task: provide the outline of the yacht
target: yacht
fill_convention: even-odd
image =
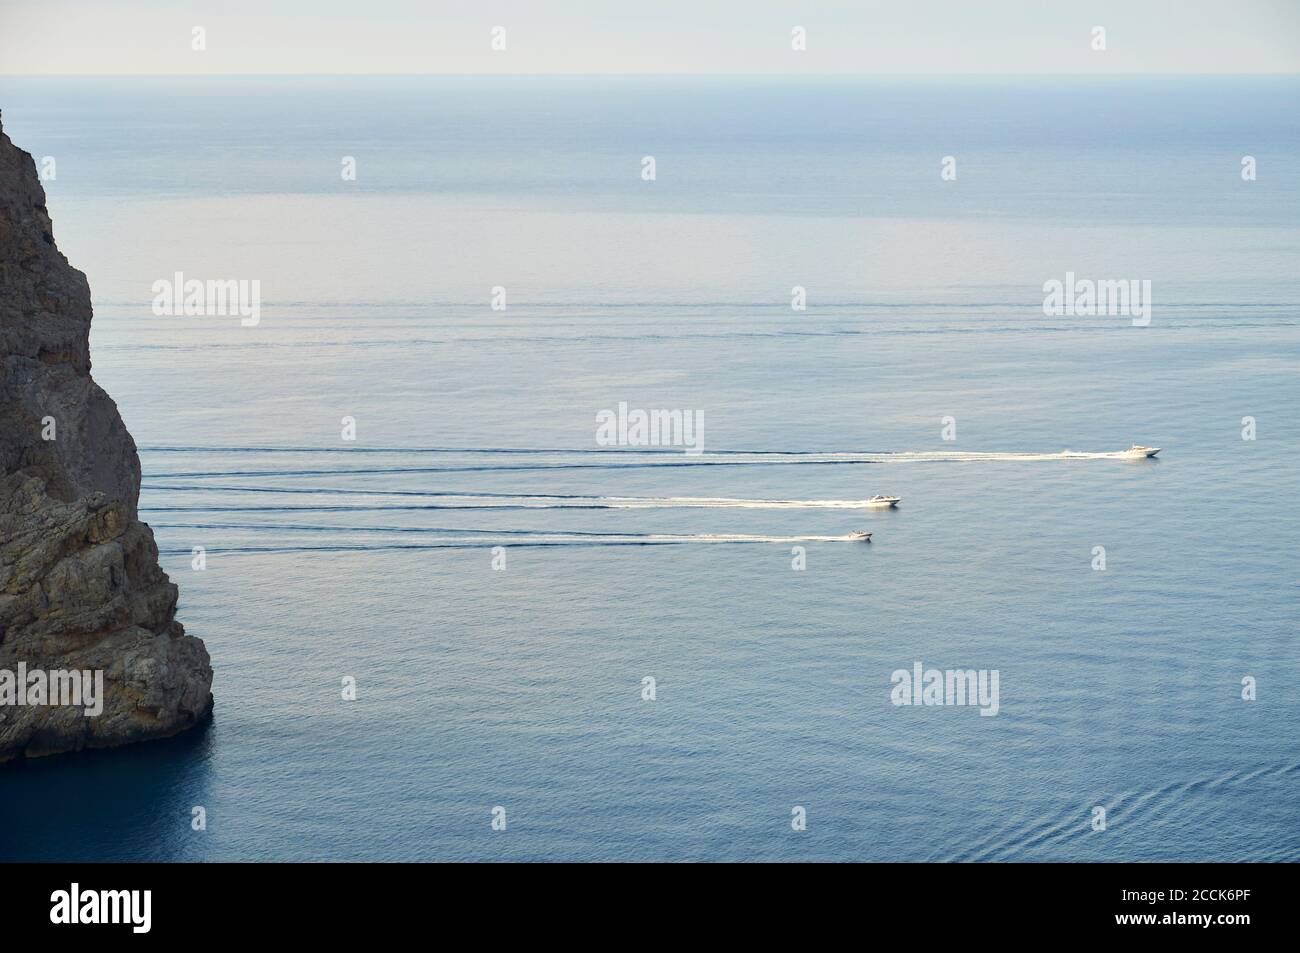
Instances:
[[[855,541],[869,542],[873,533],[866,531],[855,531],[848,534],[848,539]]]
[[[895,507],[902,499],[896,496],[877,495],[868,499],[866,502],[868,506],[877,507]]]
[[[1136,444],[1131,446],[1128,450],[1123,452],[1128,456],[1148,458],[1154,457],[1159,453],[1161,448],[1154,448],[1137,445]]]

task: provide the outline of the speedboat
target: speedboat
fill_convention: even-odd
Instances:
[[[848,534],[848,539],[855,541],[869,542],[873,533],[866,531],[855,531]]]
[[[877,507],[895,507],[902,499],[896,496],[877,495],[868,499],[866,502],[868,506]]]
[[[1127,451],[1123,451],[1126,455],[1135,457],[1150,458],[1154,457],[1160,452],[1161,448],[1152,448],[1134,444]]]

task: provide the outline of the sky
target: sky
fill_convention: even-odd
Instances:
[[[768,0],[230,0],[0,0],[0,75],[103,74],[220,74],[849,73],[877,74],[1202,73],[1300,73],[1300,0],[829,0],[803,3]],[[806,50],[792,50],[792,30],[806,30]],[[505,50],[491,48],[495,27],[504,28]],[[1105,50],[1094,50],[1094,27],[1105,29]],[[192,49],[195,27],[204,30],[205,49]]]

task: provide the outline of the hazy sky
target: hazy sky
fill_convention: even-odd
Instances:
[[[812,0],[805,2],[755,0],[304,0],[0,0],[0,74],[380,73],[891,73],[1300,72],[1300,0]],[[807,29],[807,51],[791,50],[791,30],[797,25]],[[491,50],[491,30],[505,27],[506,50]],[[1106,51],[1091,47],[1093,26],[1106,28]],[[206,30],[206,51],[191,49],[193,27]]]

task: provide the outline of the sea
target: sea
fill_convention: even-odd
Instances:
[[[0,766],[0,859],[39,861],[1284,861],[1300,859],[1300,519],[1300,77],[421,76],[403,77],[0,78],[4,129],[42,168],[58,247],[90,278],[93,376],[116,400],[143,459],[142,509],[180,593],[178,617],[213,657],[215,714],[205,727],[169,740]],[[997,674],[997,705],[900,703],[915,667]],[[1143,315],[1044,308],[1052,282],[1150,282]],[[243,282],[258,313],[173,314],[157,300],[177,277]],[[600,429],[621,411],[655,416],[668,430]],[[665,422],[697,421],[691,447]],[[897,508],[864,507],[878,493],[902,497]],[[1161,449],[1155,458],[1120,453],[1134,443]]]

